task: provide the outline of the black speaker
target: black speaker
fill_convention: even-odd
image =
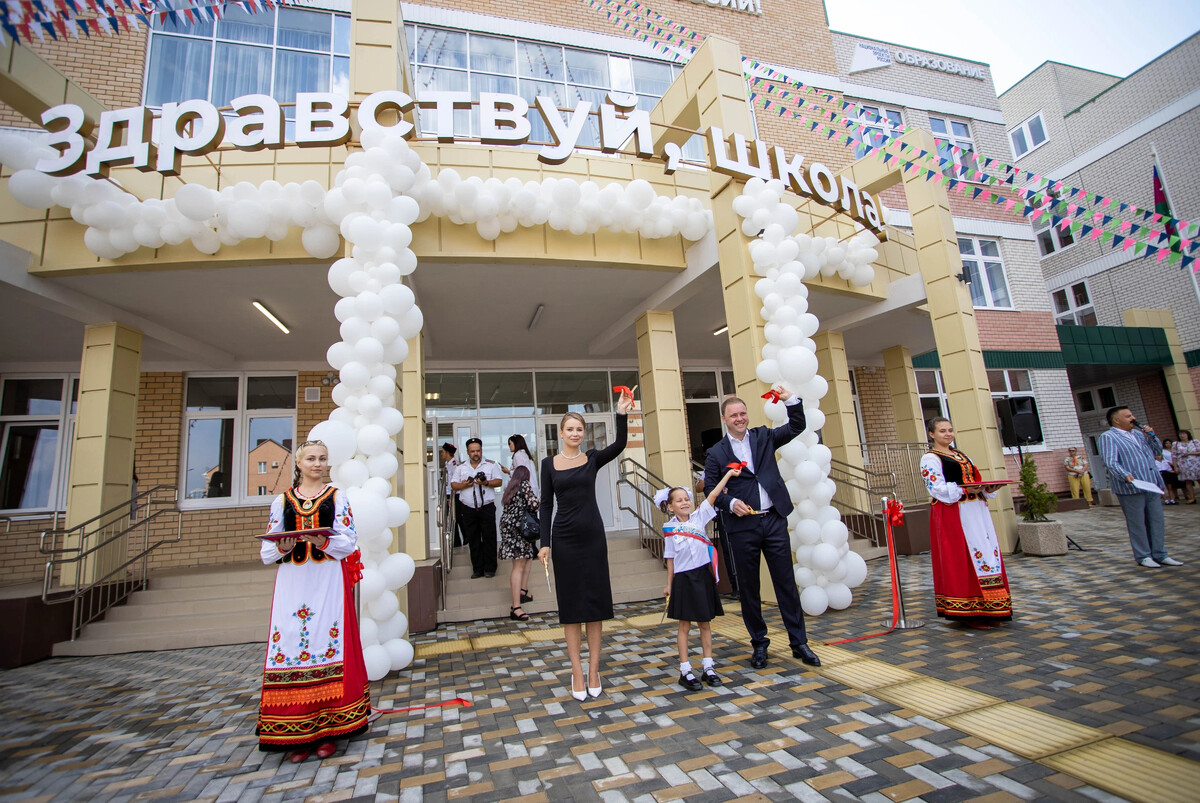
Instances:
[[[1020,396],[994,400],[1003,445],[1007,447],[1022,446],[1044,442],[1035,398],[1030,396]]]

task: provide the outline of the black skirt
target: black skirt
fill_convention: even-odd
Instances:
[[[705,565],[681,573],[677,573],[673,576],[667,610],[667,616],[672,619],[691,622],[707,622],[724,613],[710,565]]]

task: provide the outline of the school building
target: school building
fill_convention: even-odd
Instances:
[[[591,445],[604,445],[614,432],[612,385],[640,385],[628,456],[642,473],[679,484],[720,434],[719,399],[732,392],[750,401],[752,423],[765,423],[756,371],[766,341],[749,243],[734,205],[746,177],[714,169],[738,143],[704,141],[710,128],[802,156],[863,193],[855,211],[839,201],[786,192],[799,213],[799,232],[848,240],[864,227],[867,202],[878,202],[882,218],[873,277],[867,285],[833,275],[807,281],[809,309],[818,319],[818,371],[828,382],[821,438],[834,454],[834,478],[869,492],[837,497],[846,517],[871,515],[870,493],[886,489],[917,502],[916,463],[925,446],[924,419],[950,415],[961,445],[988,478],[1016,477],[1016,450],[1002,444],[1002,428],[1018,428],[1052,490],[1065,492],[1066,447],[1083,443],[1092,420],[1075,414],[1083,388],[1101,384],[1101,364],[1072,361],[1063,345],[1058,290],[1086,280],[1100,323],[1160,331],[1164,345],[1153,368],[1134,359],[1114,384],[1117,399],[1172,410],[1180,428],[1197,424],[1195,298],[1188,314],[1174,273],[1137,259],[1122,266],[1098,267],[1113,255],[1083,243],[1045,257],[1042,232],[987,197],[1008,199],[1012,191],[970,179],[988,158],[1011,164],[1013,123],[1040,109],[1049,141],[1018,160],[1049,159],[1040,172],[1074,182],[1084,147],[1055,126],[1110,130],[1112,113],[1054,105],[1022,86],[1046,70],[1071,71],[1048,64],[998,99],[989,69],[946,40],[951,56],[832,31],[818,0],[763,0],[752,3],[660,0],[652,10],[633,2],[319,0],[249,13],[229,5],[221,19],[156,18],[150,27],[79,40],[8,43],[0,60],[0,122],[11,131],[40,130],[41,112],[64,102],[76,104],[90,122],[106,111],[195,100],[225,107],[234,98],[260,92],[288,105],[298,93],[332,91],[353,106],[381,91],[466,93],[473,105],[453,105],[453,123],[440,131],[433,103],[406,113],[417,135],[410,142],[433,174],[623,184],[641,179],[661,196],[696,199],[712,214],[712,228],[699,240],[610,231],[576,234],[543,223],[483,238],[472,224],[434,215],[412,226],[418,268],[406,278],[425,318],[395,381],[405,426],[397,440],[401,469],[395,484],[413,511],[395,541],[418,565],[417,577],[401,594],[415,631],[434,626],[450,592],[441,506],[437,445],[481,437],[485,456],[507,464],[507,437],[524,433],[538,460],[555,450],[557,419],[568,409],[584,413]],[[339,339],[338,299],[325,279],[333,258],[316,260],[305,249],[299,229],[199,252],[189,241],[99,258],[85,243],[86,227],[61,208],[31,209],[0,188],[0,510],[11,537],[0,580],[16,601],[39,597],[47,553],[39,551],[40,533],[57,531],[62,544],[139,491],[164,486],[178,494],[161,519],[150,521],[149,577],[257,564],[271,497],[290,476],[288,450],[330,413],[339,374],[325,361],[327,347]],[[653,122],[653,153],[605,152],[596,119],[581,129],[572,154],[558,163],[539,158],[540,145],[481,142],[480,94],[540,95],[567,109],[632,95]],[[313,180],[328,188],[358,143],[258,149],[224,146],[182,159],[179,176],[115,165],[108,176],[140,200],[168,199],[189,182],[215,188]],[[635,489],[611,466],[598,486],[606,527],[615,533],[641,527]],[[1180,216],[1187,218],[1192,172],[1172,158],[1185,158],[1168,136],[1155,141]],[[1123,270],[1144,277],[1145,296],[1133,297],[1127,283],[1105,296],[1087,272]],[[1013,497],[1004,491],[992,509],[1004,548],[1016,548]],[[1104,191],[1146,202],[1147,168]],[[530,113],[532,144],[552,138],[535,111]],[[1188,56],[1167,54],[1165,69],[1187,71]],[[633,32],[666,31],[657,47]],[[296,132],[295,107],[285,106],[289,140]],[[253,305],[264,305],[290,331],[284,332]]]

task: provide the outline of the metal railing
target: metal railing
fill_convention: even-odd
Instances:
[[[447,495],[444,491],[446,485],[444,473],[444,469],[438,469],[437,478],[439,493],[438,497],[439,501],[436,516],[436,522],[438,529],[441,554],[440,559],[442,575],[442,609],[445,609],[447,596],[446,590],[453,565],[454,543],[457,526],[455,499],[455,491]]]
[[[621,457],[617,485],[627,487],[631,490],[632,504],[627,504],[623,494],[620,498],[619,509],[630,512],[638,522],[640,548],[648,550],[655,559],[663,559],[664,543],[662,528],[666,521],[666,517],[653,501],[654,494],[661,489],[667,487],[667,483],[644,466],[631,458]]]
[[[76,640],[84,626],[102,616],[112,607],[124,601],[134,592],[146,588],[148,576],[148,555],[161,545],[180,541],[182,537],[182,515],[177,506],[178,492],[176,486],[160,485],[147,490],[83,523],[71,528],[45,530],[40,535],[39,552],[50,556],[45,565],[42,599],[45,604],[73,603],[71,641]],[[171,514],[176,518],[174,538],[164,537],[150,544],[151,523]],[[61,578],[66,567],[71,567],[73,578],[68,585],[53,586],[56,573]]]
[[[15,523],[20,524],[24,522],[31,522],[40,519],[48,518],[52,519],[51,526],[52,529],[58,529],[60,518],[65,518],[65,511],[51,511],[47,512],[24,514],[16,514],[0,516],[0,522],[3,522],[5,534],[11,533],[13,524]]]
[[[831,461],[829,477],[836,483],[836,490],[831,503],[839,512],[852,537],[868,539],[874,546],[886,546],[886,533],[885,524],[879,511],[879,498],[883,496],[895,496],[897,479],[894,473],[869,470],[834,459]]]
[[[920,462],[922,455],[930,449],[928,443],[900,442],[870,442],[862,444],[862,452],[865,466],[872,472],[878,474],[890,474],[895,478],[895,482],[892,495],[904,504],[926,503],[929,497],[921,475]],[[880,494],[876,494],[876,504]]]

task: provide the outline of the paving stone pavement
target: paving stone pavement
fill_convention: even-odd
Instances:
[[[258,750],[253,731],[262,659],[259,645],[51,660],[0,674],[0,798],[7,800],[356,800],[624,800],[662,803],[669,800],[1120,800],[1093,770],[1092,783],[1052,767],[1054,756],[1032,760],[1019,742],[1012,751],[925,714],[833,679],[840,660],[949,683],[962,694],[983,693],[1020,706],[1001,710],[1041,712],[1115,737],[1104,743],[1146,747],[1191,770],[1200,748],[1200,506],[1167,510],[1168,546],[1185,567],[1149,571],[1134,566],[1118,509],[1096,509],[1058,516],[1086,550],[1052,558],[1013,556],[1007,561],[1017,618],[1001,627],[975,630],[934,618],[927,555],[899,559],[910,616],[927,619],[927,626],[821,650],[828,659],[821,675],[786,655],[786,638],[775,638],[768,669],[751,671],[739,617],[727,615],[714,629],[714,649],[727,686],[691,693],[678,688],[672,623],[660,624],[660,603],[618,605],[618,620],[606,625],[603,696],[580,704],[569,697],[565,655],[552,614],[523,624],[498,620],[451,626],[414,638],[418,656],[410,668],[372,685],[376,705],[396,708],[463,697],[473,705],[383,716],[334,758],[295,765]],[[830,642],[876,632],[891,603],[885,561],[876,561],[852,608],[808,621],[812,642]]]

